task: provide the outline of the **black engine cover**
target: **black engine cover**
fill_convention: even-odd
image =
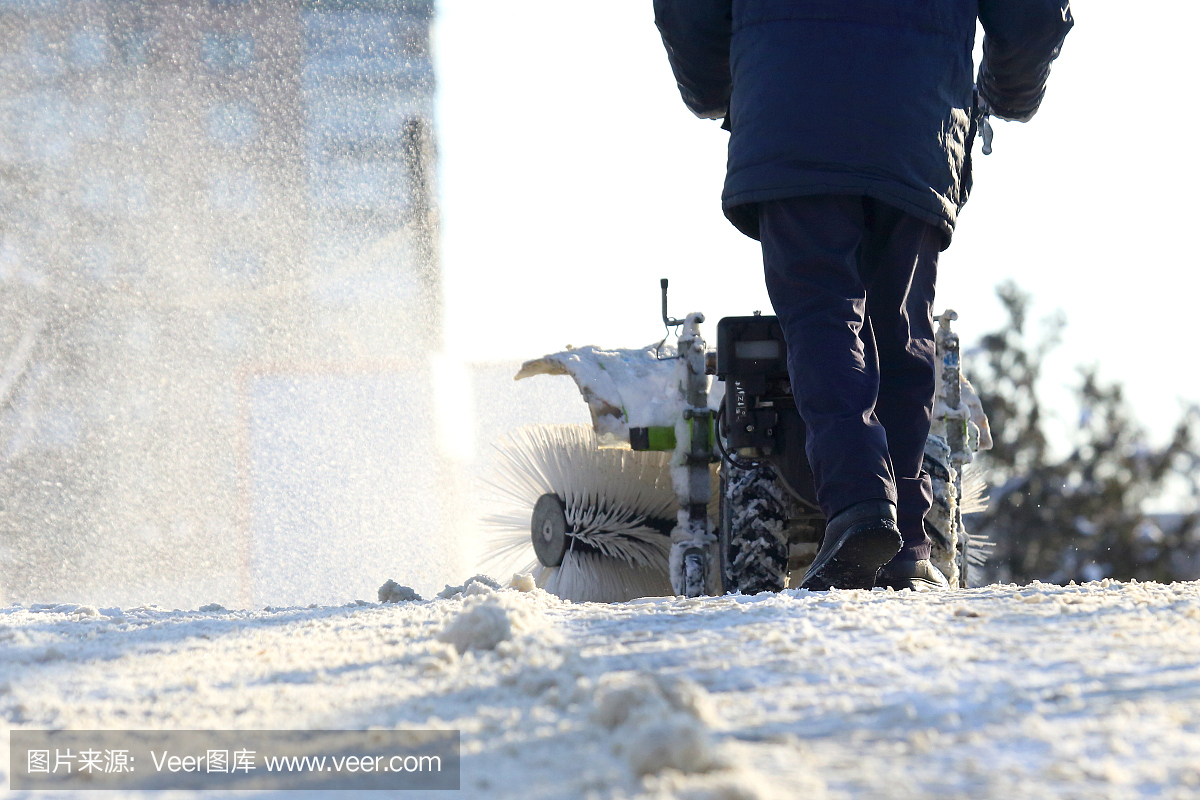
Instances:
[[[722,428],[728,450],[739,452],[751,451],[754,458],[764,458],[772,463],[795,492],[815,506],[814,478],[805,453],[805,427],[794,402],[787,367],[787,350],[781,327],[776,316],[755,316],[721,318],[717,328],[716,375],[725,383]]]

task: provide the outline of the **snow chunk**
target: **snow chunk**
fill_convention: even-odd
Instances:
[[[512,637],[512,624],[506,610],[497,604],[482,603],[465,610],[452,619],[438,636],[438,640],[453,644],[460,653],[469,649],[488,650],[494,649],[500,642]]]
[[[611,730],[637,718],[653,718],[681,711],[702,724],[712,724],[716,719],[716,714],[707,691],[697,683],[685,677],[665,676],[644,672],[615,672],[602,675],[594,697],[595,711],[593,719]]]
[[[386,583],[381,586],[378,591],[378,598],[380,603],[394,603],[414,601],[421,601],[422,599],[414,590],[409,587],[397,584],[394,580],[389,579]]]
[[[225,613],[229,610],[217,603],[210,603],[199,607],[198,611],[205,613]]]
[[[461,653],[471,650],[494,650],[500,643],[513,638],[515,634],[527,634],[544,627],[545,621],[540,610],[529,601],[529,595],[518,593],[496,593],[483,584],[478,584],[483,592],[473,595],[469,590],[462,608],[437,635],[437,640],[451,644]]]
[[[468,579],[464,584],[454,587],[447,585],[437,596],[443,599],[449,599],[459,595],[467,596],[488,593],[488,591],[497,591],[501,589],[499,582],[487,575],[479,574]]]
[[[509,587],[520,592],[532,592],[536,587],[536,583],[532,574],[526,573],[518,573],[513,575],[512,579],[510,580]]]
[[[655,774],[670,769],[686,773],[705,772],[725,766],[725,761],[714,744],[707,726],[716,717],[706,690],[687,678],[672,678],[644,672],[620,672],[602,676],[594,696],[594,721],[618,734],[617,750],[625,754],[634,773],[640,776]]]
[[[726,761],[717,750],[707,729],[696,724],[694,720],[682,714],[674,714],[664,719],[653,721],[633,731],[623,743],[630,765],[635,774],[642,776],[659,773],[667,769],[673,769],[685,773],[707,772],[727,766]]]

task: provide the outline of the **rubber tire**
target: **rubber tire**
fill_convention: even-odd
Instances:
[[[762,592],[777,592],[785,589],[788,574],[787,507],[782,488],[777,481],[775,469],[766,463],[752,469],[742,469],[725,462],[721,466],[721,491],[719,535],[722,569],[722,587],[725,593],[756,594]]]
[[[961,552],[959,547],[957,534],[960,524],[957,508],[958,501],[957,488],[951,479],[948,466],[926,450],[923,460],[923,470],[930,475],[933,492],[933,504],[924,521],[925,530],[932,544],[930,562],[947,576],[953,587],[958,585],[959,577],[958,562]]]

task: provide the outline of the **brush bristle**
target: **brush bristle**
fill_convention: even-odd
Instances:
[[[594,554],[567,553],[559,568],[542,568],[536,578],[538,585],[551,593],[574,602],[622,602],[641,597],[671,595],[672,591],[665,566],[661,568],[649,566],[633,566],[623,561]]]
[[[986,510],[990,499],[986,494],[987,486],[981,470],[973,464],[965,464],[962,473],[962,496],[960,507],[962,515],[982,512]],[[995,547],[995,543],[989,540],[985,535],[971,533],[968,560],[972,566],[984,566]]]
[[[548,425],[520,428],[497,442],[497,456],[491,486],[498,502],[509,507],[483,520],[495,533],[484,561],[500,574],[515,566],[535,573],[540,586],[561,597],[575,601],[622,601],[641,596],[670,594],[667,566],[670,540],[661,530],[662,520],[674,520],[678,506],[669,474],[669,453],[600,449],[596,434],[586,426]],[[545,568],[534,560],[530,534],[531,511],[540,496],[555,493],[565,504],[569,535],[581,551],[568,550],[561,567]]]
[[[962,496],[959,502],[961,513],[968,514],[981,512],[986,510],[990,498],[986,495],[987,485],[982,472],[972,464],[965,464],[962,469]]]

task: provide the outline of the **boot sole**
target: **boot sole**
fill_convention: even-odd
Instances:
[[[843,589],[871,589],[875,584],[880,568],[889,562],[903,546],[903,540],[897,528],[871,523],[861,523],[848,529],[822,565],[814,564],[802,581],[800,588],[816,591],[825,591],[832,588]]]
[[[933,571],[935,577],[931,578],[923,574],[899,576],[892,574],[885,568],[881,569],[876,579],[876,586],[880,588],[891,588],[896,591],[907,589],[916,592],[941,591],[948,591],[951,587],[937,568],[930,565],[929,569]]]
[[[906,580],[887,580],[879,581],[875,584],[879,588],[890,588],[896,591],[907,589],[917,592],[942,591],[948,591],[950,586],[919,578],[914,578]]]

